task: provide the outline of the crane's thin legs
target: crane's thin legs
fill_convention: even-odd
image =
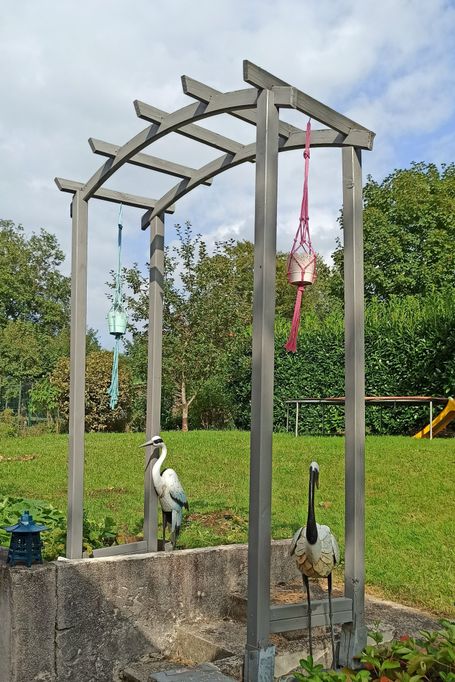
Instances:
[[[308,619],[308,625],[309,647],[309,655],[311,656],[313,655],[312,638],[311,614],[311,599],[309,581],[306,575],[302,574],[304,584],[306,588],[308,611],[307,609]]]
[[[162,521],[163,541],[163,551],[165,551],[166,537],[165,538],[166,532],[166,516],[164,511],[162,511]]]
[[[331,633],[332,655],[332,668],[336,669],[337,665],[336,658],[335,644],[333,623],[332,600],[332,574],[329,574],[328,579],[328,593],[329,609],[330,627]]]

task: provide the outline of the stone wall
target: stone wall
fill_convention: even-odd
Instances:
[[[219,618],[226,614],[229,604],[229,596],[234,592],[245,592],[247,577],[247,545],[231,545],[218,547],[172,552],[53,562],[28,568],[0,566],[0,682],[29,682],[34,679],[43,682],[96,682],[113,680],[123,667],[149,653],[155,647],[165,651],[171,647],[177,626],[182,621],[208,617]],[[289,540],[272,542],[271,585],[295,579],[296,570],[288,555]]]

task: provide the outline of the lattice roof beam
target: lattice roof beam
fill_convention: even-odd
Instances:
[[[210,102],[212,98],[222,93],[217,90],[185,75],[181,77],[183,92],[186,94],[202,102]],[[256,109],[251,110],[235,111],[231,111],[230,115],[255,126],[257,122]],[[303,130],[286,122],[280,121],[279,128],[279,134],[284,137],[288,138],[291,134],[300,133],[305,134]]]
[[[189,138],[203,143],[214,148],[224,152],[236,153],[240,151],[243,146],[241,143],[226,137],[218,133],[210,131],[200,126],[193,124],[189,124],[175,131],[177,133]],[[159,109],[141,101],[136,100],[134,104],[137,116],[142,119],[158,124],[165,120],[169,114],[163,110]]]
[[[108,189],[100,188],[94,193],[93,198],[115,203],[121,203],[125,205],[143,209],[153,210],[157,202],[157,200]],[[56,177],[55,182],[60,191],[74,194],[85,186],[83,183]],[[168,213],[174,213],[174,206],[170,205],[164,210]]]
[[[358,131],[361,130],[366,131],[370,136],[370,144],[367,148],[372,149],[373,145],[374,133],[361,125],[332,109],[331,108],[297,89],[297,109],[302,112],[335,130],[349,136],[350,132],[354,130]],[[264,70],[248,60],[244,60],[243,64],[244,76],[244,80],[251,85],[263,89],[265,88],[270,89],[274,86],[279,85],[289,85],[288,83]]]
[[[172,176],[182,178],[190,178],[196,170],[196,169],[153,156],[142,153],[138,153],[129,160],[128,163],[134,165],[148,169],[154,170]],[[115,158],[121,146],[113,144],[93,138],[89,138],[89,144],[93,152],[96,154],[110,158]],[[203,184],[210,185],[212,181],[209,179]]]

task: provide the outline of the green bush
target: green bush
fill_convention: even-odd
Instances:
[[[233,428],[233,416],[232,418],[233,407],[230,400],[230,396],[225,387],[225,377],[214,375],[203,384],[195,399],[190,412],[190,422],[191,428],[218,429],[226,429]]]
[[[293,677],[300,682],[404,682],[436,681],[455,682],[455,624],[447,620],[441,620],[441,630],[432,632],[422,631],[419,637],[415,638],[405,636],[384,644],[380,633],[371,633],[377,646],[367,646],[359,656],[360,662],[364,665],[361,670],[324,671],[323,665],[315,664],[311,656],[299,662],[305,673],[295,672]]]
[[[65,555],[66,547],[66,515],[48,502],[37,500],[8,496],[0,500],[0,545],[9,546],[11,535],[5,530],[5,526],[15,525],[24,511],[29,511],[35,522],[48,526],[49,530],[42,533],[41,538],[43,542],[43,558],[50,561]],[[113,519],[109,517],[100,522],[88,518],[84,512],[83,529],[83,551],[91,556],[93,549],[114,544],[116,539],[116,531]]]
[[[0,414],[0,437],[16,437],[19,433],[19,423],[17,418],[13,410],[9,408],[5,408]]]
[[[115,410],[110,409],[108,391],[111,381],[113,354],[107,351],[94,351],[87,354],[86,361],[85,410],[86,410],[85,425],[87,431],[125,431],[129,423],[130,415],[131,390],[129,374],[122,357],[119,362],[119,399]],[[69,418],[69,393],[70,359],[62,356],[57,363],[51,377],[50,381],[56,392],[60,415],[63,421],[67,423]]]

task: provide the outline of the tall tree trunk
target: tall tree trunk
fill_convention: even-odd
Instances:
[[[188,415],[190,406],[197,394],[194,394],[188,401],[186,395],[186,383],[185,378],[183,375],[181,385],[181,400],[182,420],[181,424],[182,432],[188,432],[189,429],[188,424]]]

